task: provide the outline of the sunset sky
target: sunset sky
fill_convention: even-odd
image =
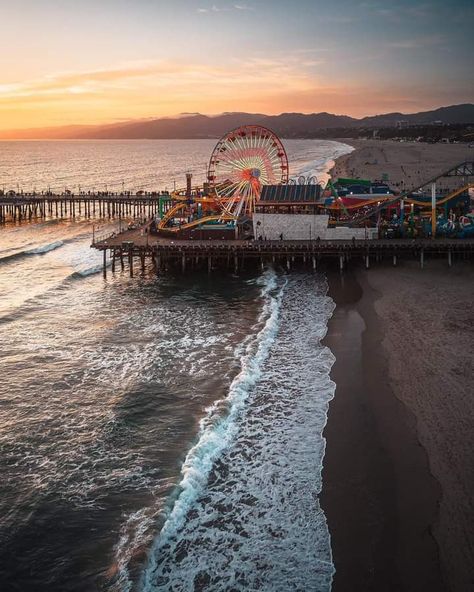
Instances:
[[[326,111],[357,116],[393,111],[413,112],[445,105],[474,101],[473,49],[474,7],[472,0],[419,2],[284,0],[250,0],[243,2],[188,0],[0,0],[0,65],[0,129],[115,122],[132,119],[174,115],[184,112],[218,113],[225,111],[243,111],[273,114],[288,111],[313,112]]]

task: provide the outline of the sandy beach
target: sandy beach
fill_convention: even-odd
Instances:
[[[457,260],[451,269],[443,260],[431,260],[422,271],[416,262],[402,261],[396,269],[387,262],[376,264],[367,271],[354,262],[344,275],[329,272],[330,293],[338,305],[330,322],[326,343],[337,357],[331,375],[336,384],[336,395],[331,403],[325,435],[327,442],[323,479],[322,505],[327,515],[336,569],[333,591],[358,590],[419,590],[463,592],[474,587],[474,539],[471,526],[474,513],[474,443],[472,437],[474,422],[473,376],[474,316],[474,270],[471,263]],[[394,186],[403,187],[404,176],[413,185],[472,156],[465,145],[429,145],[371,141],[350,142],[357,150],[337,160],[332,175],[377,179],[386,173]]]
[[[474,482],[472,429],[474,424],[474,407],[471,378],[473,374],[474,312],[472,297],[474,269],[462,262],[450,269],[444,262],[436,261],[422,271],[416,264],[404,262],[400,267],[379,266],[370,270],[357,269],[353,274],[330,276],[330,292],[337,304],[326,341],[337,358],[331,375],[337,386],[325,433],[328,442],[324,464],[322,505],[328,518],[336,569],[334,590],[433,590],[464,591],[472,588],[474,577],[474,541],[469,527],[474,509],[472,490]]]
[[[409,142],[402,142],[371,140],[341,140],[357,149],[349,154],[339,158],[331,172],[333,178],[342,177],[350,177],[377,180],[383,179],[385,174],[392,187],[402,190],[413,189],[440,173],[461,162],[474,159],[474,148],[469,148],[467,144],[432,144]],[[442,179],[437,186],[441,190],[455,186],[459,186],[459,179]]]

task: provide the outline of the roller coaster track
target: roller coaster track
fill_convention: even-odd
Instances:
[[[452,199],[470,188],[474,188],[474,181],[473,183],[469,183],[453,191],[441,199],[436,201],[437,206],[441,205]],[[416,200],[411,198],[407,198],[406,201],[411,204],[417,205],[423,207],[427,207],[431,208],[431,202]]]
[[[353,222],[358,224],[368,219],[374,215],[377,214],[383,209],[402,200],[409,200],[408,196],[426,186],[431,184],[444,177],[467,177],[474,176],[474,161],[466,161],[459,164],[444,172],[433,177],[411,189],[404,192],[391,200],[386,201]],[[462,190],[466,190],[465,186]],[[443,198],[444,201],[447,198]]]
[[[186,202],[185,201],[181,201],[176,204],[169,210],[166,213],[160,221],[157,228],[161,229],[165,228],[169,220],[175,216],[179,210],[184,208],[186,206]]]
[[[379,198],[373,199],[368,199],[362,202],[351,205],[345,204],[344,206],[341,200],[340,204],[329,206],[323,206],[327,209],[339,209],[341,208],[347,212],[347,210],[358,209],[365,206],[372,205],[376,205],[381,202],[385,202],[391,199],[389,198],[380,196]],[[342,200],[343,198],[339,198]]]
[[[196,219],[190,222],[183,224],[179,226],[161,228],[168,231],[175,232],[192,228],[199,225],[210,222],[215,222],[220,221],[224,222],[229,221],[235,221],[235,217],[231,215],[220,213],[222,214],[216,214]]]

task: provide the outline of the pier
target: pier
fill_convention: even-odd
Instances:
[[[153,216],[162,216],[168,211],[172,204],[170,194],[166,192],[160,193],[113,194],[105,193],[57,194],[14,194],[8,192],[0,196],[0,223],[28,221],[34,219],[78,217],[90,218],[106,218],[110,219],[119,217],[140,218],[149,218]]]
[[[161,237],[148,233],[148,227],[137,230],[128,231],[94,240],[91,247],[103,252],[103,273],[106,277],[109,260],[112,272],[116,272],[117,264],[123,272],[127,264],[129,275],[134,276],[134,269],[144,272],[148,260],[157,274],[172,269],[184,271],[190,269],[206,269],[210,272],[215,269],[228,269],[236,272],[251,265],[255,267],[273,264],[290,270],[294,266],[304,265],[315,270],[324,262],[336,263],[341,271],[345,270],[352,261],[362,261],[366,268],[383,260],[395,265],[402,259],[417,259],[422,269],[430,258],[445,258],[449,267],[458,259],[474,259],[474,239],[413,239],[359,240],[266,241],[250,240],[176,240]]]

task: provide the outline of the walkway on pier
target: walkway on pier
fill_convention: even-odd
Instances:
[[[134,258],[138,258],[144,272],[146,258],[151,260],[157,272],[165,268],[178,265],[184,270],[189,266],[202,266],[204,261],[209,271],[215,266],[221,265],[238,269],[248,260],[259,260],[262,266],[267,263],[278,263],[290,268],[294,262],[310,263],[315,269],[321,260],[338,258],[341,271],[346,267],[351,258],[362,257],[368,269],[371,259],[379,260],[388,256],[396,266],[399,257],[418,258],[423,268],[426,256],[446,256],[450,266],[454,255],[472,259],[474,255],[474,239],[417,239],[359,240],[267,241],[245,240],[179,240],[150,234],[142,229],[127,231],[94,242],[91,246],[103,252],[104,275],[106,272],[108,255],[112,260],[112,270],[115,271],[115,263],[117,258],[124,270],[124,260],[128,260],[130,275],[133,275]]]
[[[95,217],[104,218],[126,217],[131,218],[150,218],[158,215],[162,217],[172,205],[171,196],[167,193],[143,194],[84,194],[43,194],[11,195],[11,194],[0,195],[0,224],[10,220],[15,222],[34,219],[76,217],[91,218]]]

